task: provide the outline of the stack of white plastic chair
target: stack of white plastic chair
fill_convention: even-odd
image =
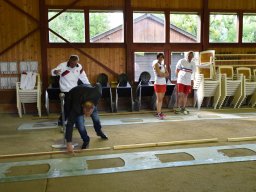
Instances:
[[[235,81],[234,78],[234,73],[233,66],[219,66],[218,68],[218,72],[221,77],[221,96],[218,104],[218,108],[222,108],[223,105],[226,99],[230,98],[228,97],[233,97],[233,99],[231,102],[231,106],[233,106],[233,108],[237,108],[239,106],[239,102],[242,97],[243,93],[243,75],[239,75]]]
[[[19,117],[22,117],[22,107],[25,115],[26,113],[25,104],[28,103],[36,103],[37,105],[38,114],[41,118],[41,83],[39,74],[34,72],[27,72],[21,75],[21,81],[16,83],[16,91],[17,103],[17,107],[19,115]]]
[[[197,66],[197,72],[195,76],[195,79],[193,88],[195,89],[194,102],[194,107],[195,107],[197,103],[198,109],[200,109],[204,98],[209,98],[213,97],[213,103],[212,105],[215,110],[216,108],[220,98],[221,93],[220,80],[219,78],[216,78],[215,71],[215,59],[214,61],[215,55],[215,51],[213,50],[209,50],[207,51],[200,52],[199,64]]]
[[[241,75],[242,73],[243,77],[243,94],[239,102],[238,107],[240,107],[246,99],[248,97],[250,97],[250,100],[248,104],[252,107],[254,107],[256,104],[256,85],[255,76],[254,78],[251,74],[251,69],[247,67],[240,67],[236,69],[237,73],[237,76]]]
[[[256,81],[256,69],[254,69],[253,72],[253,78],[252,76],[253,81]]]

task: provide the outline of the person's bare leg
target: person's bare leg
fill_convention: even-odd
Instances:
[[[182,107],[184,102],[184,94],[180,92],[179,94],[178,92],[178,108]]]
[[[160,113],[162,111],[162,107],[164,99],[165,93],[161,93],[161,100]]]
[[[160,95],[159,94],[161,93],[156,93],[156,105],[157,115],[159,112],[159,99]]]
[[[157,93],[157,112],[158,114],[162,112],[161,111],[163,101],[164,93]]]
[[[183,94],[183,103],[182,107],[185,109],[187,101],[188,94],[187,96],[187,94]]]

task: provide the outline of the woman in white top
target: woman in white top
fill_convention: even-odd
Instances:
[[[161,112],[162,107],[163,99],[165,95],[166,89],[166,77],[170,76],[169,75],[169,72],[167,71],[165,66],[164,63],[164,57],[163,53],[159,53],[158,55],[157,53],[157,60],[154,60],[152,64],[155,76],[154,88],[156,95],[157,98],[156,103],[157,112],[156,116],[160,119],[163,120],[165,115]]]

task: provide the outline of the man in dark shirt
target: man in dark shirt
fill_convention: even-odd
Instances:
[[[84,116],[91,116],[97,124],[93,126],[95,127],[94,128],[98,136],[99,136],[103,139],[108,139],[108,137],[103,133],[101,129],[101,125],[96,107],[101,96],[101,85],[97,83],[95,87],[90,87],[83,85],[78,86],[71,89],[69,93],[66,101],[67,109],[67,119],[66,132],[65,136],[67,143],[67,148],[68,152],[73,152],[72,139],[72,135],[74,124],[76,124],[76,128],[77,127],[83,141],[82,149],[83,149],[87,148],[89,144],[90,138],[87,134],[84,123]]]

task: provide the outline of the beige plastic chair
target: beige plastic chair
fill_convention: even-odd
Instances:
[[[214,79],[215,75],[215,50],[206,50],[208,51],[204,51],[200,52],[199,57],[199,63],[197,68],[197,72],[198,74],[202,74],[204,75],[204,79],[210,79],[210,80]]]
[[[226,78],[229,80],[233,80],[234,78],[234,73],[233,66],[218,66],[218,74],[223,75],[221,74],[226,74]]]
[[[240,100],[242,97],[244,93],[243,92],[244,88],[243,83],[243,79],[244,79],[243,75],[240,75],[237,80],[232,80],[233,78],[233,72],[230,72],[230,66],[224,70],[224,67],[223,70],[219,70],[219,72],[223,72],[223,74],[219,74],[221,77],[221,96],[218,104],[218,108],[222,108],[223,105],[225,100],[226,99],[231,96],[233,97],[231,104],[234,107],[232,108],[237,108],[239,105]]]
[[[40,76],[37,72],[36,75],[36,83],[34,88],[32,89],[21,89],[21,82],[17,82],[16,85],[16,92],[17,106],[19,117],[22,117],[22,107],[23,109],[24,114],[26,114],[25,104],[28,103],[36,103],[39,117],[41,117],[41,85]]]
[[[251,69],[252,68],[246,67],[238,67],[237,69],[236,67],[237,77],[241,74],[243,74],[245,78],[246,81],[251,81],[252,80]]]
[[[254,69],[253,72],[253,78],[252,76],[254,82],[255,80],[256,82],[256,69]]]
[[[205,80],[204,75],[202,74],[197,74],[195,79],[196,79],[198,86],[195,92],[196,96],[195,94],[194,107],[195,107],[197,103],[198,109],[199,110],[200,110],[203,100],[203,99],[207,97],[208,98],[213,97],[213,103],[212,105],[214,109],[216,109],[221,95],[221,86],[220,79],[214,80]]]
[[[238,108],[239,107],[240,107],[246,99],[246,98],[250,96],[250,100],[248,104],[252,107],[254,107],[256,104],[256,83],[255,78],[252,78],[251,73],[251,69],[247,67],[240,67],[238,68],[237,69],[237,73],[238,75],[242,74],[243,76],[243,94],[239,102]]]
[[[219,78],[216,78],[215,69],[215,51],[213,50],[210,50],[201,52],[200,53],[199,63],[197,67],[197,72],[195,76],[194,87],[193,87],[195,91],[193,92],[195,93],[194,98],[194,108],[196,105],[196,103],[199,111],[200,109],[204,98],[208,98],[212,97],[214,98],[213,103],[213,108],[216,109],[220,98],[221,93],[220,80]]]

